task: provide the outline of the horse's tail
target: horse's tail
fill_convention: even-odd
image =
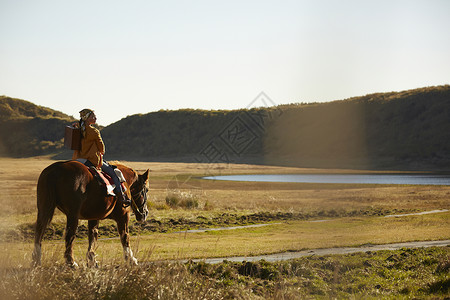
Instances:
[[[56,191],[57,185],[58,167],[57,163],[51,165],[42,171],[38,180],[37,189],[37,203],[38,215],[36,225],[36,229],[35,242],[40,242],[42,238],[43,232],[52,219],[57,202],[57,195]]]
[[[58,170],[57,162],[43,170],[38,180],[37,189],[37,205],[38,213],[35,228],[35,233],[34,250],[32,254],[32,265],[37,266],[41,264],[41,245],[43,236],[46,228],[52,220],[55,208],[56,208],[56,181]]]

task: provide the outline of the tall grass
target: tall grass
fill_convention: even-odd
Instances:
[[[129,299],[213,299],[223,297],[213,286],[210,281],[196,276],[188,271],[185,266],[178,264],[163,264],[161,265],[150,265],[133,268],[110,265],[99,269],[81,268],[77,270],[69,269],[61,265],[35,269],[16,269],[3,271],[1,289],[2,299]]]
[[[13,267],[0,267],[0,299],[15,299],[278,299],[331,298],[343,299],[354,298],[358,299],[395,298],[445,298],[450,296],[450,247],[444,248],[408,249],[362,253],[347,255],[315,256],[275,263],[263,261],[255,262],[225,262],[214,265],[198,262],[165,262],[143,263],[139,266],[133,267],[118,263],[113,260],[104,261],[100,268],[85,268],[71,269],[58,262],[51,265],[48,260],[43,267],[33,269],[21,266]]]

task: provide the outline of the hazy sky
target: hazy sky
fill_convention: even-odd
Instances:
[[[191,108],[214,109],[246,108],[262,90],[277,104],[297,102],[329,101],[376,92],[396,91],[434,85],[449,84],[450,77],[450,0],[368,1],[237,1],[193,0],[189,1],[111,0],[42,1],[38,0],[0,0],[0,94],[23,99],[58,110],[78,118],[78,111],[86,107],[96,110],[100,125],[107,125],[129,115],[165,109]]]

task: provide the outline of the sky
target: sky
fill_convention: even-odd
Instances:
[[[0,95],[22,99],[63,112],[78,118],[81,108],[95,109],[99,124],[106,126],[130,115],[168,109],[236,109],[249,107],[262,92],[271,100],[267,104],[283,104],[301,102],[320,102],[336,100],[378,92],[398,91],[450,83],[450,1],[446,0],[378,0],[374,1],[328,0],[309,1],[195,0],[188,1],[116,0],[0,0]]]

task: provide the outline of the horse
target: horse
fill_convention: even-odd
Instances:
[[[66,215],[67,219],[65,235],[65,250],[64,257],[67,265],[74,268],[78,267],[73,257],[73,244],[79,220],[88,220],[88,234],[89,244],[86,256],[88,267],[98,267],[94,250],[97,242],[99,221],[107,218],[115,220],[123,249],[125,261],[133,265],[137,265],[137,261],[130,247],[128,226],[130,211],[130,206],[125,207],[118,201],[117,197],[108,195],[105,186],[100,184],[85,165],[77,161],[58,161],[45,168],[40,174],[37,185],[37,218],[35,230],[34,249],[32,255],[32,266],[41,266],[41,247],[44,231],[53,218],[55,207]],[[120,163],[116,163],[117,167],[123,174],[125,179],[126,193],[131,200],[131,207],[138,222],[145,222],[148,215],[147,200],[149,169],[142,174],[138,174],[132,169]]]

